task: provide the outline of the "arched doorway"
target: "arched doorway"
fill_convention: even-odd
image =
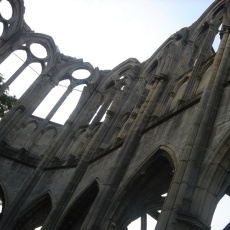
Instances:
[[[44,195],[33,202],[32,203],[29,207],[24,210],[18,219],[18,220],[13,230],[32,230],[37,229],[37,228],[42,226],[46,219],[52,208],[52,202],[49,194],[46,194]]]

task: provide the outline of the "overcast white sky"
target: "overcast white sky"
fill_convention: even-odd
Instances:
[[[56,44],[62,53],[78,58],[83,58],[84,62],[89,62],[95,67],[99,67],[99,69],[111,69],[130,57],[137,58],[141,63],[149,58],[160,45],[172,34],[184,27],[189,26],[196,20],[213,1],[211,0],[64,0],[25,0],[25,19],[27,23],[35,32],[44,33],[52,36]],[[227,199],[223,200],[224,205],[224,212],[220,216],[215,218],[218,223],[214,225],[212,229],[216,230],[223,229],[226,224],[230,221],[230,218],[223,220],[225,214],[230,214],[230,203],[226,205]],[[139,229],[139,223],[138,226],[129,227],[129,230]],[[148,230],[152,228],[148,227]]]
[[[31,28],[37,32],[48,34],[53,37],[61,52],[74,57],[81,58],[95,66],[101,69],[111,69],[123,61],[131,57],[136,57],[141,63],[149,58],[158,47],[171,35],[183,27],[191,25],[203,12],[212,2],[212,0],[64,0],[25,0],[26,11],[25,16],[26,21]]]

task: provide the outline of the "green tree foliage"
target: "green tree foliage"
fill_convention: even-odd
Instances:
[[[9,93],[9,89],[6,89],[4,93],[1,95],[0,96],[0,118],[3,118],[6,113],[10,110],[17,100],[15,96],[10,96]],[[3,83],[4,83],[4,79],[0,73],[0,88]]]

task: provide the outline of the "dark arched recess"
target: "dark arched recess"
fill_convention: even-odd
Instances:
[[[131,222],[140,217],[148,214],[152,217],[157,220],[160,214],[159,210],[161,210],[164,203],[165,197],[163,194],[167,193],[174,173],[174,168],[171,161],[165,156],[168,155],[164,151],[160,150],[153,158],[146,163],[142,169],[138,171],[136,175],[129,183],[125,190],[123,197],[119,199],[120,201],[115,213],[112,219],[114,229],[118,230],[126,228]]]
[[[26,208],[19,217],[16,224],[13,229],[14,230],[33,230],[38,227],[42,226],[46,219],[52,208],[52,202],[49,194],[46,194],[41,197],[37,199],[29,205],[30,206]]]
[[[63,219],[58,229],[61,230],[80,230],[81,227],[89,211],[89,210],[93,203],[99,191],[99,187],[97,182],[93,182],[93,184],[84,192],[83,193],[69,209]]]

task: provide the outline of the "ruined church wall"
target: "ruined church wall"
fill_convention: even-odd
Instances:
[[[1,170],[0,177],[0,182],[3,186],[5,190],[6,208],[11,205],[14,199],[22,188],[26,179],[28,178],[28,176],[32,174],[34,170],[34,168],[29,166],[10,159],[8,158],[2,157],[0,154],[0,166]],[[11,185],[13,184],[14,186]]]
[[[31,203],[39,197],[47,193],[51,196],[52,201],[53,205],[54,205],[61,196],[70,180],[72,172],[74,171],[74,168],[62,169],[58,168],[60,169],[54,170],[48,170],[44,171],[44,172],[36,185],[33,189],[23,205],[22,209],[24,209]]]
[[[176,167],[177,161],[179,161],[180,156],[182,152],[193,120],[193,114],[195,113],[197,105],[190,108],[173,117],[167,121],[152,129],[147,132],[143,135],[139,145],[131,161],[127,172],[121,184],[121,188],[125,184],[128,178],[132,177],[133,173],[135,173],[136,169],[139,168],[150,159],[159,148],[165,149],[165,150],[171,157],[173,163],[175,164],[174,167]],[[166,150],[170,150],[170,152]]]
[[[120,186],[121,187],[125,184],[128,179],[148,160],[159,147],[164,147],[173,150],[168,154],[176,153],[171,157],[174,159],[179,159],[181,152],[182,154],[184,144],[185,144],[188,133],[193,120],[192,118],[194,113],[196,109],[196,105],[188,109],[173,117],[167,121],[148,131],[142,136],[140,143],[137,150],[133,153],[133,157],[131,161],[123,181]],[[116,158],[118,153],[120,149],[116,149],[118,150],[112,152],[91,164],[90,165],[84,177],[79,185],[79,191],[86,186],[88,186],[92,181],[96,179],[102,184],[106,183],[107,176],[111,169],[115,164]],[[73,196],[76,197],[78,192]]]
[[[208,161],[210,156],[211,158],[213,154],[213,152],[219,144],[220,144],[225,136],[228,132],[230,127],[230,86],[228,86],[224,88],[224,89],[221,100],[219,103],[219,107],[216,119],[214,125],[210,140],[209,153],[206,157],[206,161]]]

